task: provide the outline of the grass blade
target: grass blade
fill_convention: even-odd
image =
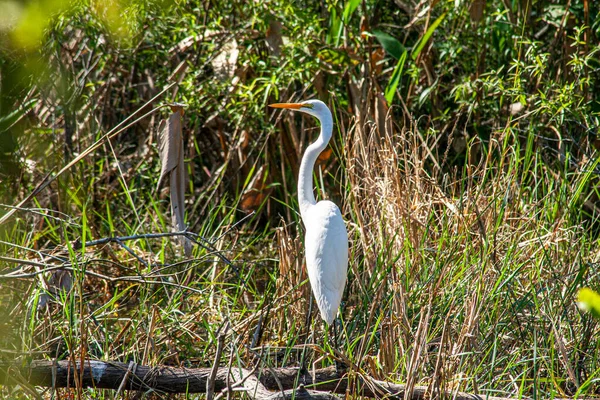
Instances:
[[[384,93],[385,98],[389,104],[391,104],[394,96],[400,83],[403,71],[403,70],[407,55],[407,51],[405,50],[400,57],[390,79],[390,80],[385,90],[385,95]]]
[[[444,19],[448,13],[444,13],[439,17],[438,17],[434,23],[430,26],[411,54],[414,61],[421,52],[426,44],[428,42],[435,30],[441,23]]]

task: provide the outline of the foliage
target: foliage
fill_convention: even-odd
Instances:
[[[596,318],[600,318],[600,295],[594,291],[588,288],[583,288],[579,290],[577,299],[579,307],[584,310],[589,312]]]
[[[307,324],[310,290],[302,263],[302,231],[294,192],[301,153],[318,132],[314,121],[291,114],[282,115],[265,107],[271,102],[318,97],[332,106],[337,131],[330,150],[322,155],[315,175],[318,193],[341,204],[351,236],[350,277],[341,314],[344,331],[341,351],[352,369],[395,382],[430,385],[433,393],[449,390],[543,398],[598,395],[598,321],[577,309],[576,295],[581,287],[597,287],[599,193],[597,141],[600,106],[600,15],[597,2],[523,1],[519,2],[350,0],[346,1],[238,0],[227,2],[10,2],[17,24],[0,23],[0,217],[63,166],[128,117],[148,115],[104,144],[38,193],[0,227],[0,315],[0,358],[93,358],[144,363],[204,366],[213,361],[217,331],[229,321],[232,325],[222,363],[255,364],[264,345],[261,362],[268,366],[298,365],[304,357],[331,365],[334,352],[318,318]],[[203,239],[187,260],[175,240],[142,238],[120,245],[78,246],[93,239],[170,231],[168,192],[155,190],[160,171],[155,133],[171,102],[186,103],[183,134],[188,166],[187,225]],[[72,290],[54,292],[54,303],[37,309],[48,267],[67,262],[73,273]],[[2,395],[27,397],[35,388],[1,388]],[[112,394],[80,389],[89,396],[112,398]],[[316,342],[315,350],[297,350],[308,339]],[[173,82],[173,86],[150,105],[148,101]]]

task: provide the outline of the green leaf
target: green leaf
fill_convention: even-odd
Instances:
[[[396,59],[399,60],[402,55],[406,50],[404,46],[397,39],[386,33],[378,30],[374,30],[371,34],[376,37],[376,38],[386,52]]]
[[[0,133],[8,129],[22,118],[30,111],[34,108],[37,103],[37,99],[32,99],[21,106],[17,109],[6,115],[0,116]]]
[[[330,14],[330,30],[328,35],[329,37],[328,43],[333,43],[337,46],[339,41],[339,37],[342,27],[342,20],[337,15],[335,8],[332,8]]]
[[[594,291],[588,288],[582,288],[578,293],[577,300],[577,304],[581,310],[587,311],[591,313],[593,317],[600,319],[600,295]]]
[[[354,12],[360,3],[361,0],[351,0],[346,3],[344,10],[343,17],[344,24],[345,23],[347,23]]]
[[[430,93],[435,87],[437,82],[436,82],[430,86],[424,89],[420,95],[418,101],[418,105],[420,106],[424,105],[423,104],[427,99]]]
[[[431,37],[435,30],[440,24],[446,16],[448,12],[446,12],[436,19],[436,20],[428,29],[425,34],[421,39],[416,47],[413,51],[411,55],[414,61],[416,59],[424,47]]]
[[[358,61],[353,59],[349,56],[347,52],[335,49],[336,48],[324,48],[317,53],[317,57],[324,62],[332,65],[339,66],[343,67],[353,65],[357,65]]]
[[[361,0],[349,0],[346,4],[341,19],[335,17],[335,20],[332,20],[332,30],[335,34],[334,43],[336,47],[339,46],[339,42],[342,36],[343,28],[348,22],[354,12],[360,3]],[[331,10],[334,14],[335,9]]]
[[[389,105],[390,103],[391,105],[394,95],[396,92],[402,77],[403,70],[407,56],[407,52],[405,49],[399,58],[398,62],[393,72],[389,82],[385,90],[384,96]]]

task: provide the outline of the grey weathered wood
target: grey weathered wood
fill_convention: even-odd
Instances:
[[[0,384],[15,384],[21,380],[12,378],[18,373],[33,386],[53,387],[53,370],[55,376],[54,387],[73,387],[131,390],[152,390],[168,393],[204,393],[212,368],[196,368],[192,369],[167,366],[153,367],[138,365],[131,369],[128,364],[118,362],[88,361],[74,364],[66,360],[54,362],[39,359],[26,365],[0,361]],[[245,392],[254,399],[281,400],[291,399],[293,394],[298,399],[334,400],[338,398],[327,392],[345,394],[348,387],[348,379],[344,376],[339,376],[334,367],[319,369],[314,372],[314,381],[311,374],[305,373],[298,377],[299,372],[297,368],[272,368],[254,372],[246,369],[220,367],[217,372],[214,382],[215,394],[225,391],[229,374],[232,390]],[[361,395],[369,397],[384,397],[394,399],[403,399],[405,389],[403,385],[369,379],[369,385],[361,384]],[[504,398],[453,392],[445,394],[457,400],[509,400]],[[413,389],[412,400],[428,398],[427,387],[417,386]],[[312,388],[307,391],[304,386],[296,387],[298,381]]]

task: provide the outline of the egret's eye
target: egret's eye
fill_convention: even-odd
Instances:
[[[302,105],[302,108],[306,108],[313,109],[314,107],[314,105],[310,103],[306,103]]]

